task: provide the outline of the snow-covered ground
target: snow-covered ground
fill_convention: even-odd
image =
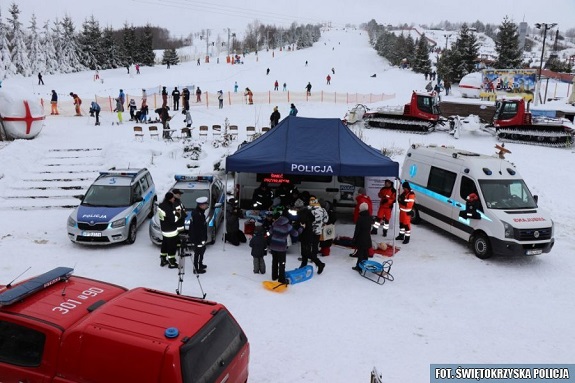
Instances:
[[[569,195],[575,184],[571,168],[574,150],[509,144],[509,160],[517,165],[531,191],[539,196],[539,205],[549,211],[554,219],[556,244],[551,253],[533,257],[498,257],[483,261],[476,258],[463,242],[426,224],[412,227],[412,241],[393,256],[393,281],[381,286],[364,279],[351,269],[356,260],[349,257],[350,250],[334,246],[324,272],[277,295],[263,288],[261,282],[269,278],[271,259],[267,257],[268,275],[254,275],[248,245],[224,246],[221,239],[206,252],[207,273],[199,278],[208,299],[224,303],[243,326],[251,344],[250,382],[367,382],[372,368],[377,366],[386,382],[428,382],[430,363],[573,363],[575,335],[572,322],[575,311],[573,276],[575,272],[575,241],[572,236],[575,226]],[[243,65],[209,64],[143,68],[141,75],[127,74],[125,68],[100,72],[105,82],[94,82],[91,72],[43,77],[46,85],[38,88],[35,78],[11,80],[47,97],[51,89],[59,91],[65,115],[47,117],[46,126],[36,139],[14,141],[0,149],[0,215],[0,283],[7,283],[30,266],[26,278],[60,266],[75,267],[75,273],[131,287],[144,286],[174,292],[177,286],[177,271],[159,267],[159,248],[150,243],[146,224],[140,228],[135,244],[109,247],[85,247],[72,244],[67,238],[66,223],[71,208],[30,209],[31,205],[50,205],[84,192],[99,170],[115,167],[148,167],[152,173],[160,200],[173,181],[173,174],[190,172],[180,142],[162,142],[145,137],[143,143],[134,140],[131,122],[111,126],[116,115],[104,111],[101,126],[94,126],[92,118],[72,116],[70,90],[82,96],[85,110],[94,94],[116,96],[121,87],[130,95],[162,85],[195,84],[212,93],[220,89],[231,91],[236,80],[241,90],[247,86],[256,92],[271,90],[276,79],[299,93],[310,80],[316,91],[396,94],[388,105],[406,104],[412,91],[425,87],[424,76],[387,66],[368,44],[365,32],[334,30],[326,33],[313,48],[294,52],[260,52],[259,57],[247,56]],[[450,145],[494,155],[496,138],[467,123],[458,141],[446,133],[415,135],[375,129],[359,131],[364,141],[377,148],[393,148],[394,159],[402,164],[405,151],[413,143]],[[245,138],[245,125],[266,126],[274,104],[225,105],[223,109],[192,104],[196,140],[198,125],[224,124],[225,118],[240,127],[240,142]],[[300,117],[342,117],[350,106],[342,103],[297,102]],[[236,148],[215,148],[206,143],[196,172],[213,172],[213,164]],[[199,284],[189,268],[183,287],[185,294],[200,296]],[[337,224],[337,235],[352,235],[353,226],[345,216]],[[299,266],[297,244],[288,253],[287,270]],[[75,179],[41,191],[33,188],[52,185],[47,178]],[[172,122],[173,129],[183,127],[183,116],[178,114]],[[277,104],[283,117],[287,116],[289,101]],[[333,66],[331,86],[324,83]]]

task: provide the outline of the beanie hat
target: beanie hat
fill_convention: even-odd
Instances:
[[[359,205],[359,211],[367,211],[368,209],[368,204],[364,202]]]
[[[402,187],[408,189],[412,190],[411,189],[409,182],[405,181],[402,183]]]

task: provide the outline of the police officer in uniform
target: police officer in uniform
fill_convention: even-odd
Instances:
[[[205,211],[208,207],[208,197],[200,197],[196,199],[197,207],[192,211],[189,229],[189,240],[194,249],[194,274],[202,274],[206,272],[207,265],[203,264],[203,259],[206,248],[207,236],[207,224],[205,215]]]

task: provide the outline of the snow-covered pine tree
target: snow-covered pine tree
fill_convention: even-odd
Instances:
[[[417,41],[417,46],[415,54],[415,58],[412,67],[414,72],[419,73],[431,73],[431,62],[429,56],[429,47],[427,39],[423,33]]]
[[[451,49],[444,52],[440,60],[440,66],[439,75],[443,78],[448,77],[453,81],[458,81],[465,75],[474,71],[475,67],[475,62],[478,56],[479,44],[475,35],[469,28],[465,22],[461,27],[461,28],[455,43],[453,43]]]
[[[162,64],[167,65],[165,64],[176,65],[179,63],[179,58],[177,54],[177,52],[175,48],[171,48],[169,49],[165,49],[163,52]]]
[[[61,49],[60,53],[62,57],[62,72],[67,73],[84,70],[87,68],[82,63],[80,57],[80,47],[77,41],[77,37],[75,33],[75,28],[71,17],[67,15],[63,19],[61,23],[61,35],[60,39]]]
[[[46,73],[46,57],[44,48],[42,45],[41,38],[38,32],[37,22],[35,14],[33,12],[30,22],[28,38],[28,53],[31,65],[31,69],[32,73]]]
[[[519,47],[519,37],[517,25],[509,20],[507,16],[506,16],[499,28],[495,42],[495,49],[498,54],[498,57],[494,65],[495,68],[508,69],[520,68],[522,63],[522,53]]]
[[[99,24],[92,15],[89,19],[85,20],[82,26],[82,30],[78,37],[78,44],[82,52],[81,56],[82,64],[87,67],[93,70],[97,69],[98,67],[102,67],[102,63],[105,59],[102,53],[101,45],[102,39],[101,40],[102,35]]]
[[[143,29],[143,33],[139,39],[139,42],[137,46],[137,57],[136,62],[146,66],[153,66],[155,63],[155,54],[153,50],[153,39],[152,28],[149,22]]]
[[[132,24],[130,27],[127,23],[125,23],[123,29],[122,53],[123,53],[123,66],[131,65],[136,61],[134,61],[136,54],[136,37],[135,28]]]
[[[12,58],[12,62],[16,68],[16,72],[26,77],[30,76],[32,72],[31,64],[28,55],[28,51],[26,45],[26,36],[22,28],[22,24],[19,19],[20,11],[16,3],[12,3],[9,10],[10,16],[7,20],[8,22],[8,39],[10,42]]]
[[[104,59],[101,64],[101,69],[108,69],[117,68],[123,65],[122,63],[120,50],[114,38],[114,31],[111,27],[107,27],[103,30],[103,34],[101,46]]]
[[[12,57],[9,43],[7,33],[7,26],[3,23],[0,12],[0,80],[13,76],[17,70],[15,66],[12,62]]]
[[[50,29],[50,22],[49,20],[44,23],[43,30],[41,37],[41,43],[43,48],[45,59],[45,72],[52,74],[59,72],[59,68],[55,45],[52,33]]]

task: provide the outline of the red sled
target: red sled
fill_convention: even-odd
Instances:
[[[255,220],[254,220],[251,219],[244,222],[244,234],[249,235],[253,235],[253,234],[255,230]]]

